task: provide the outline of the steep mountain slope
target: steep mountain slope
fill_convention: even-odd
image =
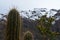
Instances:
[[[38,19],[40,16],[42,16],[42,14],[40,14],[45,12],[46,13],[47,11],[45,9],[42,9],[42,10],[41,9],[38,10],[38,9],[37,10],[36,9],[32,11],[28,11],[28,12],[26,12],[25,10],[23,14],[24,14],[22,17],[22,36],[24,36],[23,33],[25,33],[26,31],[31,31],[33,34],[34,35],[34,39],[37,40],[41,39],[41,35],[39,35],[39,30],[36,28],[37,27],[38,21],[36,19]],[[52,13],[52,14],[54,13],[55,14],[54,17],[57,19],[58,18],[58,20],[55,20],[55,24],[54,25],[53,24],[51,30],[56,32],[60,32],[60,11],[54,9],[51,9],[49,12],[49,13]],[[5,31],[4,31],[6,27],[6,22],[7,22],[7,15],[4,15],[4,14],[0,14],[0,40],[4,40],[4,37],[5,35],[4,35],[5,34]],[[41,10],[41,12],[39,10]],[[25,14],[25,12],[27,13]],[[30,15],[30,13],[32,14]],[[24,15],[26,15],[26,17]],[[58,38],[60,38],[59,36]],[[56,13],[56,12],[58,12]],[[32,20],[32,19],[34,19]],[[52,11],[53,11],[53,12]]]

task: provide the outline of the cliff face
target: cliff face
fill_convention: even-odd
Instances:
[[[31,32],[34,40],[40,40],[41,39],[42,40],[42,37],[38,29],[37,30],[37,26],[38,22],[30,19],[24,18],[22,18],[22,24],[21,29],[21,33],[20,37],[21,35],[21,40],[24,40],[24,36],[27,31]],[[7,20],[6,22],[3,18],[1,21],[0,19],[0,40],[4,40],[5,36],[5,32],[6,24]],[[60,32],[60,20],[56,20],[58,21],[55,21],[55,23],[52,27],[51,29],[53,30],[51,31]],[[57,37],[59,40],[60,36]]]
[[[21,35],[21,40],[25,40],[23,39],[25,34],[27,31],[31,32],[34,40],[39,40],[40,38],[39,32],[36,26],[37,26],[37,21],[31,20],[26,18],[22,18],[22,24],[21,29],[21,33],[20,37]],[[7,21],[3,19],[1,19],[0,22],[0,40],[4,40],[5,36],[5,32],[6,24]]]
[[[33,40],[35,37],[35,40],[38,36],[37,32],[39,32],[36,28],[37,24],[38,23],[34,21],[26,18],[23,18],[22,21],[21,34],[21,36],[22,40],[23,40],[24,34],[28,31],[32,33],[33,35]],[[0,40],[4,40],[5,36],[5,32],[6,24],[7,21],[3,20],[5,19],[1,19],[0,22]],[[37,34],[37,35],[36,36],[36,34]]]
[[[22,33],[21,31],[22,35],[22,40],[24,36],[24,35],[27,31],[31,32],[34,40],[40,40],[39,30],[37,28],[37,21],[32,20],[25,18],[23,20],[22,28],[21,26],[22,29]]]
[[[5,34],[6,22],[5,20],[1,20],[0,23],[0,40],[4,40],[5,38]]]

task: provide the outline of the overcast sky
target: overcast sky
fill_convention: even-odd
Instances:
[[[8,13],[8,12],[10,9],[15,7],[16,8],[20,11],[20,10],[24,10],[36,8],[43,8],[52,9],[52,8],[56,9],[60,9],[60,0],[0,0],[0,13]]]

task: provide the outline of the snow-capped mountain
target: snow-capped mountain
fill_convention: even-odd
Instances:
[[[45,8],[35,8],[32,10],[25,11],[21,11],[21,13],[20,13],[22,17],[24,17],[35,20],[36,19],[38,19],[43,15],[47,14],[47,17],[52,16],[54,16],[57,12],[57,10],[55,9],[51,9],[49,10]]]
[[[38,19],[43,15],[47,14],[47,17],[52,16],[53,16],[59,11],[55,9],[51,9],[49,10],[45,8],[35,8],[32,10],[24,10],[26,11],[21,10],[20,15],[21,16],[23,17],[21,18],[28,18],[33,20]],[[3,14],[2,14],[0,14],[0,19],[5,19],[6,21],[7,15]],[[57,17],[56,15],[55,17]]]
[[[7,16],[8,15],[0,14],[0,21],[4,21],[3,20],[7,21]]]

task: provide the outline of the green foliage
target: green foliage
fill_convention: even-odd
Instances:
[[[19,36],[20,32],[19,34],[20,28],[20,17],[19,13],[16,9],[12,9],[12,11],[11,9],[8,15],[7,21],[6,34],[6,40],[19,40],[19,38],[20,34]]]
[[[56,36],[55,33],[53,33],[50,29],[52,25],[52,23],[54,20],[54,18],[52,17],[47,18],[46,15],[43,15],[40,19],[38,25],[38,27],[37,27],[39,30],[41,34],[41,36],[42,34],[44,39],[44,36],[48,37],[48,39],[52,40],[56,40],[53,38]]]
[[[29,33],[28,33],[24,36],[24,40],[32,40],[32,35]]]

